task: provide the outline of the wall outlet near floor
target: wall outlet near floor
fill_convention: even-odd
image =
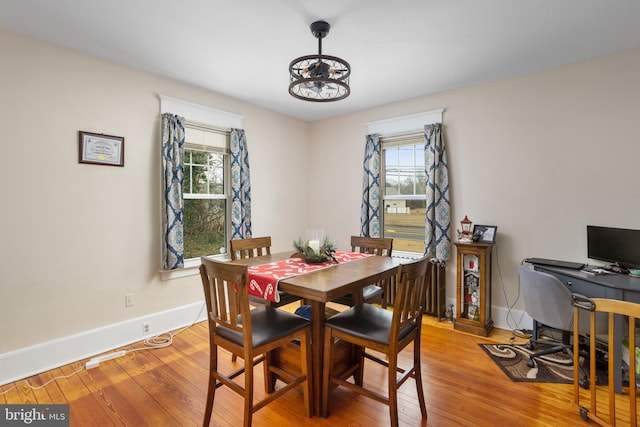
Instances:
[[[143,336],[150,333],[150,321],[146,321],[142,323]]]
[[[134,306],[134,294],[126,294],[125,297],[125,307],[130,307]]]

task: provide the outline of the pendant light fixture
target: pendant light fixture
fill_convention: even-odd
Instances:
[[[351,70],[349,63],[340,58],[322,54],[322,39],[329,33],[330,25],[324,21],[315,21],[310,27],[312,33],[318,40],[318,54],[304,56],[294,59],[289,66],[290,81],[289,88],[289,93],[296,98],[303,100],[315,102],[327,102],[341,100],[350,95],[349,79]]]

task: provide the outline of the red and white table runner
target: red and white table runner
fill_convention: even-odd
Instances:
[[[329,267],[337,265],[333,260],[318,264],[311,264],[305,263],[303,259],[297,258],[292,258],[284,260],[255,266],[248,266],[248,282],[247,286],[248,294],[274,302],[279,302],[278,284],[280,280]],[[361,259],[373,255],[363,253],[336,251],[334,257],[340,264]]]

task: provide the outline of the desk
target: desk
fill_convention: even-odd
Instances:
[[[537,264],[533,264],[536,270],[542,271],[553,275],[562,281],[572,292],[591,298],[603,298],[627,301],[636,303],[640,303],[640,279],[621,274],[613,274],[591,275],[578,270],[550,266]],[[618,344],[615,353],[617,356],[614,361],[615,371],[617,374],[614,379],[615,390],[619,393],[622,387],[621,366],[621,344],[623,337],[624,326],[622,316],[615,316],[614,325],[614,342]]]
[[[313,414],[320,416],[322,389],[322,372],[324,337],[324,315],[326,303],[349,293],[353,294],[356,303],[362,301],[362,288],[366,286],[394,276],[401,262],[394,257],[373,256],[362,259],[335,265],[323,269],[280,280],[279,289],[290,294],[301,297],[308,301],[312,308],[312,360]],[[286,259],[290,257],[291,252],[286,252],[238,260],[232,262],[250,265],[258,265]]]

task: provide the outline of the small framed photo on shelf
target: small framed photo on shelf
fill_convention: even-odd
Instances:
[[[79,163],[95,164],[102,165],[117,166],[124,167],[124,137],[115,136],[81,131],[79,131]]]
[[[475,225],[474,227],[473,234],[474,240],[481,243],[489,243],[493,244],[495,241],[497,230],[497,226],[485,225]]]

